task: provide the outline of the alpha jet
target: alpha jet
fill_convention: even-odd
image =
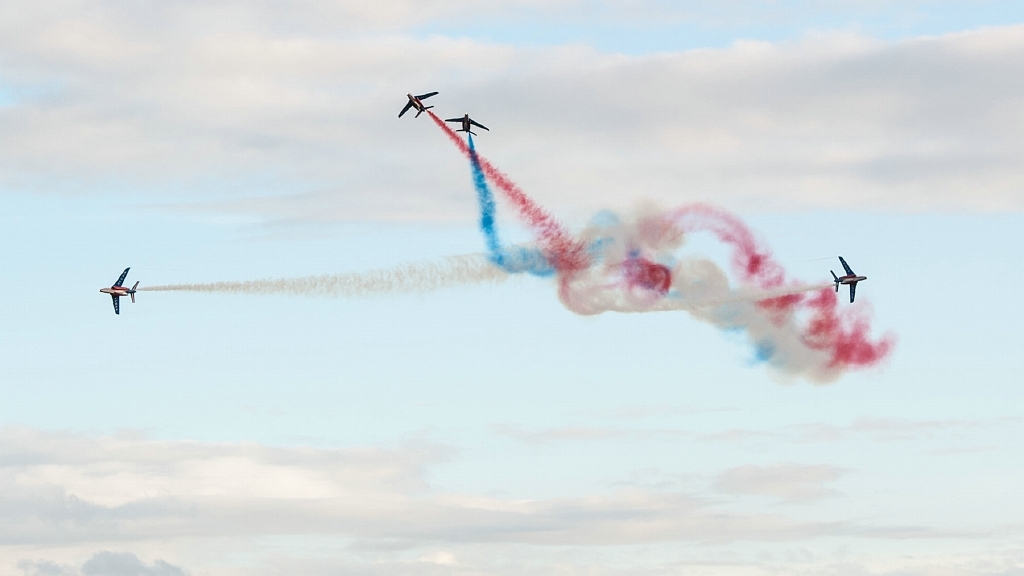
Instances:
[[[407,94],[408,100],[404,107],[401,111],[398,116],[400,118],[409,110],[413,108],[417,109],[416,118],[423,112],[429,109],[433,108],[433,106],[425,106],[422,101],[439,93],[435,91],[423,95],[413,96],[411,93]]]
[[[101,293],[105,293],[111,295],[115,314],[119,314],[119,298],[123,296],[130,296],[133,304],[135,301],[135,296],[139,282],[137,281],[131,289],[124,287],[123,283],[131,267],[124,270],[115,284],[108,288],[99,289]]]
[[[489,129],[481,124],[478,123],[471,119],[467,113],[463,117],[444,120],[447,122],[454,122],[461,123],[461,128],[455,131],[466,132],[475,135],[477,134],[471,131],[471,125],[490,131]]]
[[[850,303],[854,302],[857,283],[868,278],[865,276],[859,276],[855,274],[845,260],[840,255],[839,259],[846,273],[846,275],[840,277],[835,275],[834,271],[830,271],[833,275],[836,293],[837,291],[838,293],[840,285],[849,285],[850,289]]]

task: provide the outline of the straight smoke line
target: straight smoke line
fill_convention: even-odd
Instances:
[[[311,276],[304,277],[164,285],[146,287],[138,289],[152,292],[169,291],[268,295],[279,294],[300,296],[339,297],[354,297],[431,292],[454,286],[476,284],[487,282],[498,283],[508,278],[508,274],[495,267],[481,254],[472,254],[448,257],[438,262],[412,263],[388,269],[371,270],[366,272]]]

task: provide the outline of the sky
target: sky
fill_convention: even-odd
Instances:
[[[0,576],[121,576],[349,574],[777,575],[1024,575],[1024,533],[1017,478],[1024,474],[1019,287],[1024,171],[1024,9],[1018,2],[746,0],[716,3],[654,0],[214,1],[160,3],[11,1],[0,5],[0,236],[5,264],[0,271]],[[893,337],[896,346],[882,362],[823,380],[787,373],[761,357],[744,330],[721,330],[684,311],[577,315],[559,301],[557,279],[524,275],[430,291],[345,297],[142,291],[116,315],[102,293],[126,266],[141,286],[355,273],[484,252],[470,165],[425,116],[396,118],[409,93],[431,92],[441,118],[470,114],[491,129],[475,138],[478,149],[570,230],[580,232],[598,213],[642,214],[703,201],[739,215],[795,280],[826,283],[841,254],[866,280],[842,310],[871,317],[871,338]],[[680,249],[729,269],[729,252],[711,236],[697,232]],[[531,242],[531,232],[500,197],[497,221],[511,242]]]

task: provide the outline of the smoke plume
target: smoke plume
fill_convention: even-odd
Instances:
[[[454,286],[504,281],[509,275],[492,265],[480,254],[448,257],[438,262],[414,263],[387,269],[372,270],[365,272],[322,275],[305,277],[165,285],[139,288],[148,291],[175,291],[269,295],[277,294],[331,297],[354,297],[428,292]]]
[[[875,366],[888,356],[895,345],[895,335],[889,333],[874,341],[871,336],[870,310],[864,302],[841,309],[830,282],[801,282],[788,278],[784,268],[739,217],[712,205],[694,204],[667,211],[647,208],[629,219],[605,211],[577,236],[570,235],[569,230],[527,196],[511,179],[478,154],[471,135],[466,142],[432,113],[435,123],[469,160],[481,210],[480,226],[491,263],[508,273],[556,274],[559,300],[571,311],[589,316],[610,311],[632,313],[644,312],[687,311],[694,317],[727,331],[743,331],[754,347],[755,359],[774,367],[780,374],[820,382],[833,381],[850,370]],[[495,222],[495,202],[486,180],[493,182],[523,221],[536,233],[536,247],[501,246]],[[734,286],[725,270],[707,258],[679,254],[688,235],[707,232],[731,249],[731,269],[739,284]]]

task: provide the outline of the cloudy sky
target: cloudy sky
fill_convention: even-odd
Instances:
[[[9,0],[0,4],[0,170],[3,320],[0,324],[0,576],[120,576],[352,574],[639,574],[1024,575],[1024,501],[1018,495],[1024,464],[1019,247],[1024,239],[1024,6],[1012,1],[621,0],[468,0],[105,2]],[[469,113],[492,129],[477,140],[482,151],[573,230],[599,210],[712,202],[739,213],[797,278],[819,282],[842,254],[870,280],[859,287],[857,307],[899,340],[887,362],[824,385],[781,377],[760,362],[742,334],[720,332],[682,313],[580,317],[561,307],[550,280],[527,278],[421,294],[351,299],[143,292],[116,317],[100,289],[128,266],[143,285],[352,272],[482,251],[474,223],[476,202],[467,163],[426,118],[396,118],[407,92],[433,92],[442,117]],[[697,237],[688,249],[724,259],[715,243]],[[499,216],[513,238],[527,239],[502,204]]]

